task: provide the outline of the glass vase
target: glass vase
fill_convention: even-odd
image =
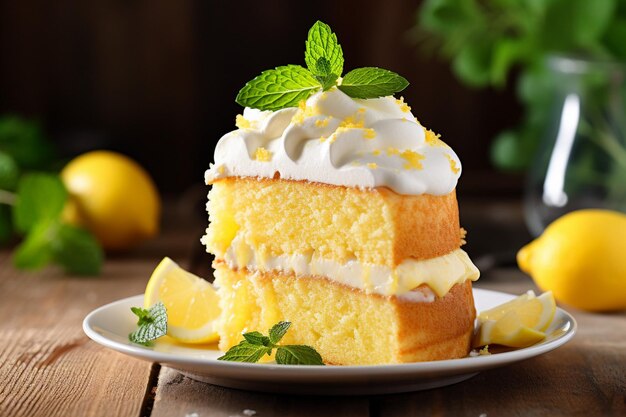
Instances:
[[[538,236],[554,220],[570,211],[587,208],[603,208],[626,212],[626,66],[613,62],[598,62],[554,56],[547,60],[551,81],[549,90],[544,93],[553,95],[553,112],[529,172],[524,204],[526,222],[532,235]]]

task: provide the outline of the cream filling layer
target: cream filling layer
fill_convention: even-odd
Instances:
[[[388,266],[363,263],[356,260],[350,260],[344,263],[311,254],[283,254],[275,256],[268,256],[257,250],[245,242],[242,235],[237,235],[222,258],[231,269],[244,268],[253,271],[274,271],[293,272],[297,277],[308,276],[322,276],[338,283],[362,290],[369,294],[373,293],[388,296],[397,296],[415,301],[433,301],[435,294],[442,298],[456,283],[462,283],[469,279],[475,282],[479,277],[479,272],[465,251],[458,249],[439,257],[423,260],[407,259],[394,268]],[[425,291],[412,291],[424,283],[435,293]]]

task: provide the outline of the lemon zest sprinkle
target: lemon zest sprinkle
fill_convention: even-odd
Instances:
[[[409,169],[420,170],[424,168],[421,162],[425,157],[423,155],[411,150],[405,150],[399,155],[407,162],[403,166],[403,168],[409,170]]]
[[[445,154],[449,162],[450,166],[451,169],[454,174],[458,174],[460,172],[460,168],[457,166],[456,162],[449,154]]]
[[[424,128],[425,136],[425,140],[428,145],[435,147],[449,147],[440,139],[441,135],[435,133],[431,130]]]
[[[260,162],[269,162],[272,158],[272,152],[263,147],[258,147],[255,152],[255,156],[254,159]]]
[[[400,108],[401,111],[407,113],[411,111],[411,107],[406,103],[405,104],[404,99],[401,95],[400,99],[396,99],[396,102]]]
[[[364,130],[363,137],[366,139],[372,139],[376,137],[376,131],[372,128],[365,128]]]
[[[318,127],[325,127],[328,125],[329,121],[329,119],[327,118],[323,119],[319,119],[315,121],[315,126]]]
[[[367,163],[367,167],[371,169],[377,169],[377,167],[378,167],[376,163],[370,162],[372,163]]]
[[[381,154],[381,150],[377,149],[372,151],[372,155],[377,156]]]
[[[244,118],[243,115],[239,114],[236,117],[235,124],[237,128],[242,129],[251,129],[252,127],[252,122]]]

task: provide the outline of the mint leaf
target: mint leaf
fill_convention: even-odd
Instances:
[[[292,323],[285,321],[281,321],[272,327],[269,331],[269,339],[272,344],[277,344],[284,336],[290,327]]]
[[[332,74],[332,71],[330,61],[324,57],[321,57],[317,60],[316,65],[316,71],[312,71],[314,75],[320,76],[324,76]]]
[[[131,310],[139,319],[137,324],[140,326],[144,324],[150,323],[154,321],[153,320],[148,309],[143,308],[139,307],[131,307]]]
[[[6,190],[10,191],[14,190],[17,184],[19,175],[19,169],[17,164],[13,157],[8,154],[4,152],[0,151],[0,190]]]
[[[30,231],[16,249],[13,256],[13,262],[16,268],[22,269],[35,270],[42,268],[50,262],[53,258],[53,251],[50,243],[54,236],[59,225],[57,221],[44,221],[33,226]]]
[[[65,205],[67,198],[67,192],[63,184],[58,176],[50,174],[39,173],[25,174],[19,181],[17,189],[17,199],[13,209],[13,214],[16,228],[19,232],[26,233],[36,224],[40,222],[54,220],[58,219]]]
[[[250,343],[256,345],[264,346],[268,346],[270,342],[270,341],[269,337],[265,336],[259,332],[257,331],[253,331],[255,332],[251,332],[245,333],[243,335],[244,339]]]
[[[249,362],[253,363],[257,362],[263,355],[271,353],[272,348],[261,345],[253,344],[244,339],[237,345],[230,348],[223,356],[216,358],[219,360],[241,362]]]
[[[315,77],[318,81],[322,87],[323,92],[328,90],[336,85],[337,75],[335,74],[330,74],[326,76],[315,76]]]
[[[288,65],[265,71],[246,84],[240,91],[236,98],[236,102],[245,107],[255,108],[261,110],[276,110],[288,107],[293,107],[297,106],[299,102],[306,99],[315,92],[320,89],[320,85],[310,72],[301,66],[293,65]]]
[[[287,345],[278,347],[275,358],[278,364],[295,365],[324,365],[322,358],[316,350],[309,346],[303,345]]]
[[[351,97],[355,98],[366,99],[388,96],[405,89],[409,84],[407,80],[401,76],[393,72],[375,67],[366,67],[362,68],[358,68],[347,73],[338,88]]]
[[[103,251],[93,235],[86,230],[62,223],[57,230],[56,234],[51,242],[53,252],[54,260],[62,266],[63,266],[67,273],[81,275],[95,275],[99,274],[103,262],[104,256]]]
[[[338,42],[336,34],[334,34],[329,26],[321,21],[317,21],[311,28],[308,33],[308,37],[305,46],[305,61],[308,68],[314,75],[319,75],[324,76],[329,74],[329,72],[319,72],[317,66],[319,58],[325,58],[330,63],[330,72],[340,76],[343,72],[343,67],[344,61],[342,49]]]
[[[138,324],[139,328],[133,332],[129,334],[129,340],[134,343],[145,345],[149,345],[154,340],[165,335],[167,332],[167,312],[163,303],[159,302],[146,311],[145,309],[135,308],[131,308],[131,311],[139,317]]]

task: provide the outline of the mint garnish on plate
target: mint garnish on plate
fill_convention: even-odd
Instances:
[[[257,331],[242,334],[244,338],[239,344],[232,347],[222,356],[217,360],[241,362],[248,362],[252,363],[257,362],[265,355],[271,355],[273,349],[276,349],[275,359],[277,364],[292,365],[324,365],[322,358],[314,348],[306,345],[280,345],[278,344],[291,326],[291,322],[281,321],[272,327],[269,331],[269,337]]]
[[[305,60],[307,68],[297,65],[287,65],[264,71],[244,86],[237,95],[236,102],[242,106],[265,110],[277,110],[289,107],[294,107],[318,91],[326,91],[335,86],[350,97],[364,99],[388,96],[405,89],[409,84],[407,80],[394,72],[375,67],[358,68],[349,72],[341,79],[344,63],[343,52],[336,35],[327,24],[317,21],[309,31],[305,47]]]
[[[137,307],[131,307],[131,311],[138,317],[138,329],[129,334],[129,340],[134,343],[140,344],[148,347],[152,341],[167,334],[167,312],[164,304],[160,302],[148,309]]]

